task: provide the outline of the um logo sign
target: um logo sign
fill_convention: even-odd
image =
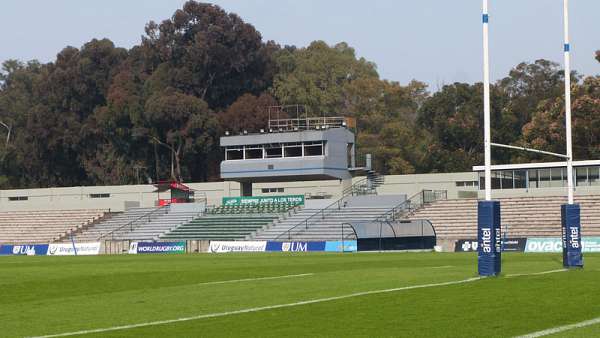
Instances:
[[[308,251],[308,243],[306,242],[286,242],[282,243],[282,251],[300,252],[304,252]]]

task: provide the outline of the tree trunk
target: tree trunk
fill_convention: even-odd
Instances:
[[[155,179],[157,183],[159,180],[160,175],[159,174],[159,160],[158,156],[157,143],[154,143],[154,148],[155,166]]]
[[[175,161],[176,165],[176,173],[178,181],[178,182],[182,182],[181,170],[180,159],[180,154],[182,146],[181,144],[180,144],[177,149],[178,150],[174,152]]]
[[[171,152],[171,170],[170,174],[171,178],[173,181],[177,181],[177,179],[175,176],[174,162],[175,153],[172,146],[170,146]]]

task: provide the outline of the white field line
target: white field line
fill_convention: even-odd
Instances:
[[[514,338],[533,338],[545,336],[573,329],[580,328],[597,324],[600,324],[600,317],[598,317],[593,319],[573,324],[566,325],[535,332],[520,336]]]
[[[223,284],[234,283],[254,281],[281,279],[293,278],[311,276],[315,274],[313,273],[306,273],[302,274],[284,275],[279,276],[261,277],[241,279],[206,282],[198,283],[193,285],[212,285]]]
[[[541,275],[568,271],[568,269],[558,269],[556,270],[552,270],[534,273],[515,274],[512,274],[506,275],[506,277],[511,278],[511,277],[528,276]]]
[[[102,328],[77,331],[30,337],[32,338],[48,338],[90,334],[132,329],[135,328],[153,326],[204,319],[269,310],[299,306],[338,300],[369,295],[389,293],[393,292],[450,285],[462,284],[476,281],[482,279],[480,276],[461,280],[437,283],[425,284],[402,287],[386,289],[367,291],[337,296],[308,300],[290,303],[243,309],[224,312],[211,313],[187,317],[165,320]],[[508,275],[514,277],[519,276],[538,275],[562,271],[567,269],[560,269],[528,274]]]
[[[429,267],[427,268],[435,269],[450,268],[455,267],[452,265],[447,265],[443,266],[437,266]]]
[[[61,337],[77,335],[82,335],[96,333],[100,333],[144,327],[182,322],[233,315],[276,309],[292,307],[338,300],[362,296],[387,293],[400,291],[433,287],[453,285],[467,283],[479,280],[480,276],[468,279],[438,283],[426,284],[386,289],[361,292],[343,295],[302,301],[290,303],[250,308],[224,312],[211,313],[174,319],[149,322],[103,328],[53,334],[33,337],[31,338],[44,338]]]

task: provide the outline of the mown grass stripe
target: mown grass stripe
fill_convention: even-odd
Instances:
[[[211,318],[227,316],[255,312],[284,308],[313,304],[369,295],[380,294],[400,291],[417,289],[462,284],[476,281],[482,279],[479,277],[475,277],[461,280],[437,283],[425,284],[402,287],[367,291],[337,296],[302,301],[290,303],[251,308],[217,313],[212,313],[180,318],[118,326],[69,332],[39,336],[31,337],[32,338],[46,338],[61,337],[109,332],[123,330],[182,322]]]

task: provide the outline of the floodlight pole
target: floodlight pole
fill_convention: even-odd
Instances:
[[[485,169],[484,173],[485,185],[485,200],[490,201],[491,199],[491,143],[490,120],[490,102],[489,55],[489,33],[488,24],[489,20],[488,11],[488,0],[483,0],[483,72],[484,110],[484,161]]]
[[[573,161],[572,148],[571,111],[571,104],[570,81],[571,83],[570,74],[570,51],[569,32],[568,9],[568,0],[563,0],[564,14],[564,65],[565,97],[565,109],[566,131],[566,144],[567,166],[567,176],[568,198],[568,204],[574,204],[573,166],[572,161]]]

